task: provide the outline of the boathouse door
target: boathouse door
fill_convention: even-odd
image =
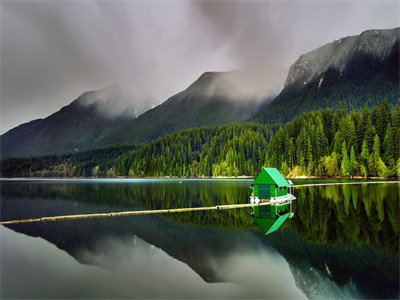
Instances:
[[[270,197],[270,185],[266,184],[261,184],[258,186],[258,190],[259,198],[262,199],[269,199]]]

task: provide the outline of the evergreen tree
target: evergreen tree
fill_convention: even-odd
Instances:
[[[347,153],[346,142],[344,141],[342,145],[342,161],[340,171],[340,175],[343,176],[347,176],[349,175],[349,171],[350,167],[349,164],[349,159]]]
[[[368,116],[365,127],[366,127],[365,132],[364,139],[365,141],[366,139],[369,150],[371,150],[374,142],[374,138],[376,134],[376,130],[374,126],[372,124],[371,118]]]
[[[351,176],[353,176],[357,175],[358,164],[356,159],[355,150],[354,152],[354,148],[352,145],[351,150],[350,159],[349,168],[349,172]]]
[[[396,147],[393,142],[393,135],[392,137],[393,132],[390,123],[388,123],[385,135],[382,146],[383,152],[383,157],[382,155],[383,161],[387,164],[389,164],[391,158],[393,159],[395,155],[395,147]]]
[[[378,134],[376,134],[374,140],[373,148],[374,160],[374,167],[375,175],[381,177],[386,176],[387,174],[387,168],[380,156],[380,142]]]
[[[361,163],[363,166],[367,166],[368,165],[369,151],[368,147],[367,140],[364,139],[362,144],[361,157]]]
[[[307,171],[307,175],[312,175],[313,171],[313,160],[312,147],[311,142],[309,136],[307,139],[307,148],[306,161]]]
[[[378,134],[376,134],[374,138],[373,151],[374,157],[374,161],[377,162],[379,160],[380,156],[380,142]]]
[[[394,151],[393,158],[395,161],[400,158],[400,110],[399,105],[396,105],[396,106],[393,112],[391,120],[392,138],[393,139]]]

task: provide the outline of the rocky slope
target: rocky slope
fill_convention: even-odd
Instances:
[[[361,56],[369,56],[379,61],[384,62],[389,56],[395,43],[398,42],[400,34],[400,28],[386,30],[368,30],[357,36],[349,36],[325,45],[305,54],[301,55],[295,63],[291,66],[285,83],[285,87],[295,84],[300,86],[305,85],[315,79],[320,75],[330,69],[338,70],[341,75],[349,69],[348,65],[354,57]]]
[[[400,28],[386,30],[369,30],[358,36],[347,37],[321,47],[301,56],[290,68],[284,88],[276,98],[253,117],[252,120],[264,123],[286,122],[305,112],[327,108],[335,109],[342,108],[348,111],[353,109],[357,110],[375,105],[385,99],[393,106],[400,102],[399,83],[399,56]]]

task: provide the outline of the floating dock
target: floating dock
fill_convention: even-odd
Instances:
[[[192,212],[197,211],[218,210],[237,209],[242,208],[246,208],[258,206],[273,205],[284,205],[292,202],[287,200],[282,199],[282,200],[272,202],[270,201],[265,201],[261,203],[255,204],[243,204],[221,205],[206,207],[179,208],[171,209],[147,210],[115,212],[107,213],[98,213],[88,214],[72,215],[45,217],[38,218],[17,220],[3,221],[0,222],[0,225],[5,225],[22,223],[39,222],[43,222],[62,221],[66,220],[87,219],[92,218],[113,217],[124,216],[143,215],[156,214],[173,213]]]

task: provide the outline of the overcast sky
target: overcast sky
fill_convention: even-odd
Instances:
[[[366,29],[385,29],[399,26],[400,5],[397,1],[185,1],[7,1],[1,0],[1,133],[29,120],[45,117],[71,102],[83,92],[102,88],[113,83],[119,83],[133,95],[132,99],[150,98],[155,103],[161,103],[170,96],[184,89],[206,71],[227,71],[235,69],[263,69],[279,82],[279,88],[283,87],[284,75],[275,71],[281,68],[287,69],[302,54],[341,37],[359,34]],[[277,83],[272,81],[265,84],[273,85]]]

